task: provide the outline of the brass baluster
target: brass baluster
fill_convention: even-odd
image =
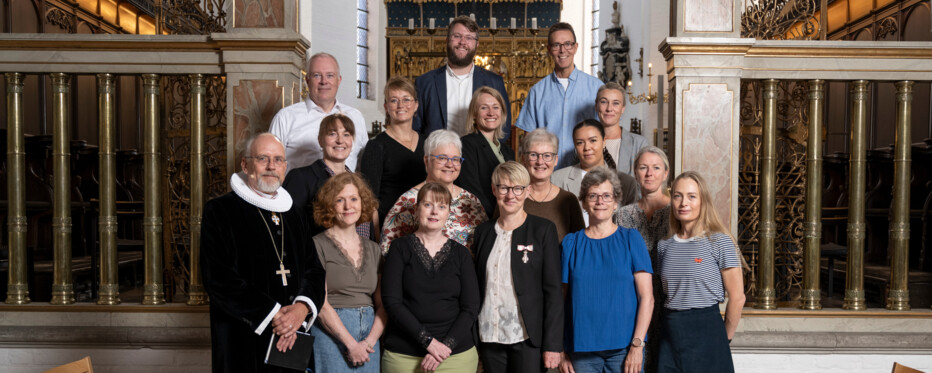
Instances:
[[[190,270],[191,274],[187,305],[202,305],[207,303],[207,296],[202,281],[199,260],[202,215],[204,200],[205,176],[205,166],[204,162],[206,134],[206,85],[204,75],[200,74],[191,74],[190,78],[191,82],[191,131],[190,144],[191,148],[190,159],[191,178],[189,227],[190,231]]]
[[[98,90],[99,142],[99,215],[98,224],[100,244],[100,279],[98,304],[105,305],[112,305],[121,303],[119,295],[118,258],[116,239],[117,228],[115,180],[116,173],[114,144],[115,122],[115,84],[113,74],[97,74]]]
[[[863,279],[863,256],[866,230],[865,217],[866,175],[867,121],[867,111],[869,82],[865,80],[858,80],[850,83],[851,115],[851,141],[849,161],[849,191],[847,237],[848,247],[846,269],[846,287],[843,308],[850,310],[865,310],[866,306]]]
[[[761,162],[760,191],[761,221],[760,220],[759,241],[758,292],[755,308],[762,309],[776,309],[774,281],[774,244],[776,232],[775,213],[776,168],[775,163],[776,141],[776,122],[777,88],[779,81],[774,79],[769,79],[763,81],[763,100],[764,104],[763,115]]]
[[[6,73],[7,111],[7,171],[8,231],[9,261],[7,295],[5,303],[10,304],[25,304],[30,303],[27,280],[26,255],[26,240],[27,222],[25,214],[25,155],[23,125],[23,75],[19,73]]]
[[[809,104],[806,189],[806,210],[804,227],[804,273],[800,308],[808,310],[818,310],[822,308],[821,301],[820,278],[821,228],[822,178],[822,138],[824,107],[825,80],[811,80],[809,84]]]
[[[891,261],[891,271],[886,308],[892,310],[904,311],[910,309],[908,288],[909,234],[910,191],[911,143],[910,128],[913,81],[901,81],[896,83],[897,92],[896,97],[897,113],[894,158],[894,166],[893,214],[890,226],[890,237],[892,246]]]
[[[144,217],[143,221],[145,246],[145,278],[143,299],[142,303],[146,305],[165,304],[164,291],[162,254],[161,241],[162,226],[161,205],[161,199],[159,187],[161,174],[160,167],[160,138],[159,133],[160,117],[159,113],[160,77],[156,74],[143,74],[144,107],[143,144],[144,170],[144,178],[145,182],[144,191]]]
[[[60,305],[71,304],[75,302],[71,269],[72,252],[71,241],[72,235],[70,165],[70,130],[68,116],[69,105],[70,77],[64,73],[51,73],[53,98],[52,103],[53,113],[52,117],[53,139],[52,153],[53,165],[53,216],[52,221],[54,262],[51,304]]]

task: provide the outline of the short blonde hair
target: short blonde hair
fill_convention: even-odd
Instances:
[[[494,191],[494,184],[500,184],[507,180],[518,185],[528,185],[530,182],[530,176],[526,168],[516,161],[507,161],[497,166],[492,173],[491,179]]]
[[[478,128],[476,124],[476,120],[481,120],[478,115],[479,107],[478,99],[481,94],[490,94],[499,104],[501,108],[501,115],[499,125],[494,132],[493,138],[497,140],[504,138],[504,132],[502,128],[511,123],[506,123],[507,119],[505,103],[503,96],[496,89],[486,86],[482,86],[474,92],[469,106],[466,127],[466,133],[473,133],[478,132]]]

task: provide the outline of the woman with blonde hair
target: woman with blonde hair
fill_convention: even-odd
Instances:
[[[661,317],[661,335],[658,356],[658,372],[735,372],[729,344],[737,328],[745,300],[741,259],[734,241],[717,215],[707,184],[698,172],[686,171],[678,176],[673,182],[671,196],[670,236],[657,244],[658,265],[665,294],[664,307]],[[720,314],[719,303],[723,303],[728,294],[724,322]]]
[[[464,163],[456,184],[473,193],[480,201],[488,216],[493,216],[496,203],[496,198],[490,185],[492,172],[498,165],[508,161],[515,161],[514,151],[505,143],[501,141],[504,136],[503,126],[510,126],[510,123],[506,123],[505,100],[497,90],[483,85],[474,92],[469,108],[466,127],[467,135],[460,138],[463,146],[463,157],[470,161]]]

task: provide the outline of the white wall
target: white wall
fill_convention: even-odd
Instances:
[[[335,56],[340,64],[342,83],[337,96],[338,101],[359,109],[365,118],[367,130],[373,120],[384,121],[382,89],[386,80],[386,45],[384,31],[387,24],[384,2],[380,0],[369,0],[369,54],[370,72],[369,72],[371,100],[356,99],[356,1],[313,0],[309,1],[302,0],[299,21],[300,32],[309,40],[311,45],[308,56],[318,52],[326,52]]]
[[[561,16],[561,21],[568,23],[573,26],[577,39],[577,51],[574,60],[575,66],[586,73],[590,72],[589,66],[591,62],[590,48],[592,45],[591,30],[592,26],[591,16],[592,8],[592,0],[566,0],[562,3]]]

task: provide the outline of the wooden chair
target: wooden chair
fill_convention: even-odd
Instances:
[[[43,373],[93,373],[90,357],[88,356],[80,360],[66,364],[60,366],[46,371]]]
[[[895,362],[893,368],[892,373],[923,373],[925,372],[905,366]]]

